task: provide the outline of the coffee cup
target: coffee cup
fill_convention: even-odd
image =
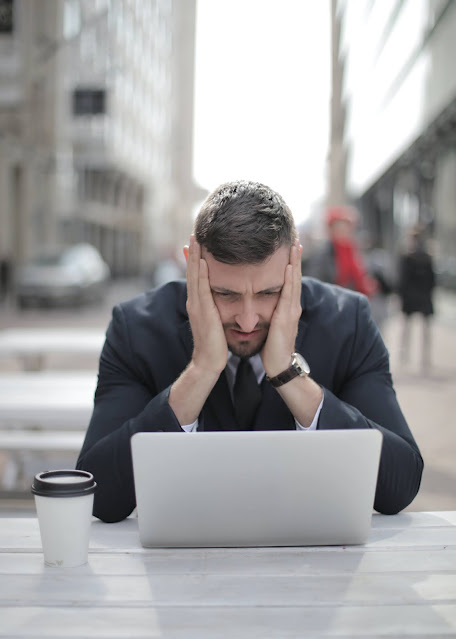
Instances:
[[[45,563],[50,566],[69,567],[79,566],[87,562],[90,530],[92,516],[94,492],[96,488],[96,483],[91,473],[78,470],[52,470],[39,473],[35,476],[31,489],[34,495]]]

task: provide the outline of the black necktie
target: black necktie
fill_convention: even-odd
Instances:
[[[262,393],[254,372],[248,358],[241,358],[237,370],[233,393],[235,415],[238,425],[241,430],[250,430],[253,425],[253,421],[258,407],[261,401]]]

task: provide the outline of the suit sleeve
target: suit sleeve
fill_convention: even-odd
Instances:
[[[347,369],[341,377],[343,381],[336,394],[324,388],[324,401],[318,424],[318,429],[375,428],[383,433],[383,441],[374,507],[379,512],[385,514],[395,514],[410,504],[418,492],[423,468],[423,461],[418,447],[407,424],[396,397],[389,368],[389,358],[387,350],[371,317],[367,300],[360,296],[358,304],[357,321],[347,365]]]
[[[130,443],[132,435],[141,431],[183,431],[168,402],[170,386],[158,393],[151,380],[142,379],[132,355],[126,322],[121,306],[114,308],[112,320],[107,331],[106,340],[101,354],[97,387],[95,395],[94,408],[82,449],[77,462],[77,468],[91,472],[97,483],[97,489],[94,496],[94,515],[106,522],[120,521],[129,515],[136,506]]]

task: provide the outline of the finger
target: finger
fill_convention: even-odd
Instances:
[[[290,249],[290,262],[294,267],[301,268],[301,260],[302,246],[299,241],[300,240],[296,240],[293,244]]]
[[[190,300],[197,299],[198,295],[199,281],[199,272],[200,250],[199,246],[192,234],[191,234],[188,254],[187,271],[187,279],[188,297]]]
[[[293,269],[293,282],[292,286],[293,288],[292,295],[295,302],[300,305],[301,292],[302,284],[302,266],[301,261],[302,247],[298,240],[296,244],[293,248],[292,252],[291,261]]]
[[[199,261],[199,299],[203,305],[208,304],[212,307],[214,302],[213,301],[212,293],[210,287],[208,265],[205,259],[201,258]]]
[[[292,298],[293,269],[293,266],[289,263],[285,269],[284,280],[284,284],[281,291],[277,309],[282,312],[288,313],[291,304]]]
[[[299,250],[300,245],[299,240],[296,240],[290,248],[289,263],[287,267],[289,280],[288,279],[289,286],[286,287],[285,294],[286,299],[292,301],[296,296],[296,292],[297,284],[300,280],[301,274],[300,249]]]
[[[281,292],[278,306],[278,310],[281,314],[285,315],[290,319],[295,317],[301,310],[300,298],[301,292],[301,282],[300,251],[297,245],[293,244],[290,249],[290,254],[289,263],[286,268],[285,273],[284,285]]]

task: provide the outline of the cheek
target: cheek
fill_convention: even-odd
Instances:
[[[228,304],[221,300],[213,299],[219,313],[222,323],[228,322],[232,318],[234,314],[232,309],[233,305]]]
[[[264,322],[269,324],[278,303],[278,297],[266,297],[256,301],[254,309],[259,318],[259,321]]]
[[[259,313],[264,321],[270,322],[273,314],[278,303],[279,297],[273,297],[271,298],[267,298],[261,302],[261,310]]]

